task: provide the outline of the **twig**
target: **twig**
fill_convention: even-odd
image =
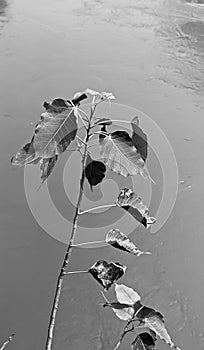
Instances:
[[[4,350],[7,345],[12,341],[14,336],[15,336],[14,332],[13,334],[11,334],[8,338],[3,344],[0,349],[0,350]]]
[[[106,204],[108,205],[103,205],[95,207],[82,211],[79,212],[79,215],[84,215],[82,214],[88,213],[92,211],[94,211],[100,209],[115,207],[116,207],[116,204]]]
[[[71,271],[64,273],[64,275],[75,274],[77,274],[88,273],[87,269],[86,271]]]
[[[84,142],[80,137],[76,137],[85,145],[82,160],[82,170],[80,182],[80,188],[77,202],[73,221],[71,234],[70,238],[64,258],[60,272],[57,280],[55,293],[50,316],[48,328],[48,331],[45,350],[51,350],[52,347],[54,330],[56,319],[56,315],[58,310],[60,297],[62,288],[63,279],[66,272],[65,271],[70,259],[73,246],[74,239],[77,229],[80,207],[83,196],[84,189],[85,175],[84,169],[85,169],[88,151],[88,147],[89,135],[91,122],[93,115],[94,111],[92,108],[90,116],[89,124],[86,131],[86,137]]]
[[[85,242],[77,244],[75,244],[71,247],[75,247],[91,244],[104,243],[105,241],[106,240],[102,240],[100,241],[95,241]]]
[[[133,331],[134,329],[134,325],[131,319],[130,321],[128,321],[124,328],[123,333],[122,333],[118,342],[114,348],[113,350],[117,350],[121,344],[126,334]],[[131,329],[128,329],[128,328],[131,323],[132,327]]]

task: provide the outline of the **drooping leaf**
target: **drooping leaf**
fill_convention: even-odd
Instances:
[[[153,332],[149,333],[145,332],[144,333],[140,333],[136,338],[131,345],[131,349],[134,350],[156,350],[155,341],[156,339]]]
[[[180,350],[172,341],[165,327],[165,324],[163,315],[159,312],[151,308],[144,306],[143,306],[136,315],[138,319],[142,320],[142,324],[146,327],[147,327],[151,330],[159,337],[172,347],[173,347],[178,350]]]
[[[113,283],[124,275],[127,267],[117,262],[111,262],[109,263],[105,261],[101,260],[99,261],[98,261],[88,270],[91,275],[103,286],[106,291],[110,288]]]
[[[148,147],[147,136],[142,130],[139,126],[139,119],[137,116],[132,119],[131,124],[133,131],[132,136],[132,140],[134,145],[140,154],[145,163],[148,153]]]
[[[145,204],[143,204],[141,199],[132,189],[124,188],[120,193],[116,201],[116,205],[122,208],[130,213],[133,217],[147,228],[156,222],[156,220],[154,217],[150,217],[149,214],[149,210]]]
[[[101,158],[109,168],[113,171],[126,177],[130,175],[131,176],[139,174],[146,178],[148,175],[144,168],[144,161],[137,150],[134,146],[133,142],[128,133],[124,131],[116,131],[103,138],[100,143],[101,147]]]
[[[93,124],[96,125],[112,125],[112,123],[111,119],[107,118],[100,118]]]
[[[163,340],[171,347],[176,348],[174,349],[180,350],[172,341],[165,327],[165,324],[162,316],[162,319],[158,314],[154,315],[151,316],[151,314],[147,317],[145,317],[144,322],[145,322],[145,326],[149,327],[152,331],[156,333],[156,335],[160,337]]]
[[[105,239],[106,243],[107,243],[118,249],[123,250],[132,254],[139,256],[142,254],[152,254],[148,252],[143,252],[138,249],[133,242],[131,242],[129,238],[123,233],[120,230],[116,229],[111,229],[107,234]]]
[[[46,111],[42,113],[40,121],[36,125],[34,134],[30,142],[23,146],[12,159],[12,164],[17,165],[36,164],[41,159],[41,168],[43,181],[49,176],[57,160],[57,156],[66,150],[71,141],[75,138],[77,131],[77,119],[75,115],[76,107],[75,106],[83,99],[87,97],[84,93],[71,101],[59,98],[55,99],[50,103],[44,101],[44,107]]]
[[[115,287],[116,297],[119,303],[131,305],[133,305],[136,303],[141,300],[141,298],[139,294],[131,288],[126,286],[127,285],[119,284],[115,284]]]
[[[90,185],[91,191],[92,189],[92,187],[102,182],[102,181],[105,176],[106,171],[106,167],[105,164],[100,161],[93,160],[90,155],[88,155],[85,170],[85,175]]]
[[[41,177],[42,183],[46,180],[51,173],[57,161],[58,157],[58,155],[55,156],[51,158],[41,159],[41,163],[40,167],[41,173]]]

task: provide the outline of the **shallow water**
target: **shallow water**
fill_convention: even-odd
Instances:
[[[204,334],[203,323],[204,305],[203,301],[204,275],[202,270],[203,258],[203,197],[204,193],[202,152],[204,148],[203,128],[204,58],[204,6],[178,0],[118,1],[98,0],[77,1],[65,0],[11,0],[7,2],[0,0],[0,74],[1,78],[0,101],[0,119],[1,201],[0,205],[1,237],[0,271],[1,275],[0,302],[0,342],[13,332],[17,333],[15,339],[9,346],[12,350],[35,350],[44,348],[49,314],[57,274],[66,246],[49,236],[37,223],[30,210],[26,199],[23,168],[11,168],[10,157],[30,136],[42,110],[42,102],[59,96],[69,97],[87,87],[102,91],[112,91],[119,102],[142,111],[158,124],[169,140],[175,153],[179,171],[179,189],[175,206],[167,222],[158,232],[152,235],[141,227],[131,236],[142,249],[151,250],[152,256],[137,259],[108,248],[86,249],[75,249],[70,270],[85,269],[99,259],[120,261],[128,266],[126,275],[121,282],[133,287],[140,293],[145,303],[160,310],[165,316],[167,327],[175,343],[184,350],[204,350]],[[88,350],[111,350],[119,337],[123,324],[108,310],[99,308],[103,299],[94,280],[85,276],[69,276],[65,282],[57,321],[56,336],[53,349]],[[53,173],[49,181],[49,188],[52,199],[62,214],[69,219],[73,212],[66,213],[67,203],[66,192],[74,203],[77,190],[74,176],[69,176],[70,166],[65,167],[65,189],[61,175],[66,162],[65,156],[58,168]],[[107,196],[115,196],[118,190],[116,185],[111,178],[91,195],[87,186],[84,207],[107,203]],[[66,226],[60,218],[57,223],[43,201],[43,189],[35,194],[37,206],[51,226],[59,230],[62,237],[66,237]],[[149,157],[148,162],[151,175],[156,181],[150,210],[155,214],[161,195],[160,183],[161,175],[155,168],[153,160]],[[80,224],[86,228],[80,229],[78,241],[92,240],[95,235],[88,227],[96,226],[98,218],[89,218]],[[107,218],[107,227],[96,232],[98,240],[111,223],[112,211]],[[112,111],[120,118],[131,118],[132,112],[124,116],[123,108]],[[31,168],[30,172],[39,184],[38,171]],[[157,350],[168,349],[167,345],[160,342]],[[125,216],[124,232],[130,220]],[[121,349],[129,349],[125,341]]]

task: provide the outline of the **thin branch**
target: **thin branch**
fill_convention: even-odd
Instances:
[[[14,336],[15,336],[15,334],[11,334],[8,338],[2,345],[0,349],[0,350],[4,350],[7,345],[12,341]]]
[[[86,121],[89,122],[89,118],[86,112],[79,108],[77,109],[84,114],[86,118]]]
[[[76,244],[75,244],[71,247],[75,247],[91,244],[103,243],[106,241],[102,240],[100,241],[92,241]]]
[[[79,212],[79,215],[84,215],[82,214],[88,213],[92,211],[94,211],[100,209],[115,207],[118,205],[114,204],[106,204],[108,205],[103,205],[95,207],[82,211]]]
[[[64,275],[75,274],[77,274],[88,273],[87,269],[86,271],[81,270],[83,271],[71,271],[64,273]]]
[[[134,329],[134,325],[131,319],[130,321],[128,321],[124,328],[123,333],[122,333],[118,342],[114,348],[113,350],[117,350],[121,344],[126,334],[133,331]],[[128,329],[128,328],[131,323],[132,328],[131,326],[131,329]]]
[[[85,169],[88,151],[88,145],[90,128],[91,120],[93,116],[91,112],[89,124],[87,128],[85,141],[78,137],[77,138],[85,145],[84,150],[82,161],[82,168],[79,193],[74,216],[73,220],[72,227],[71,235],[69,241],[64,258],[60,272],[57,280],[55,293],[50,316],[48,328],[48,331],[45,350],[51,350],[53,341],[53,337],[56,320],[56,317],[59,305],[64,275],[66,274],[66,269],[70,260],[74,238],[77,230],[77,226],[79,217],[80,206],[82,201],[84,190],[85,174],[84,169]]]

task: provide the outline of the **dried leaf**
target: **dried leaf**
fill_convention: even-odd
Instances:
[[[155,337],[153,332],[150,332],[153,334],[150,334],[146,332],[142,333],[140,333],[136,338],[131,345],[131,349],[134,350],[156,350],[155,343],[156,338]]]
[[[103,138],[100,143],[101,147],[101,158],[109,168],[113,171],[126,177],[130,175],[131,176],[139,174],[146,178],[148,175],[144,168],[144,161],[137,150],[134,146],[133,142],[128,133],[124,131],[116,131]]]
[[[117,262],[117,263],[112,262],[108,263],[106,261],[100,260],[101,261],[97,261],[89,270],[89,273],[103,286],[106,291],[110,288],[113,283],[124,275],[126,270],[126,266],[123,265]]]
[[[105,176],[106,171],[106,167],[105,164],[99,161],[93,160],[90,155],[88,155],[86,165],[85,171],[85,175],[90,185],[92,191],[92,187],[102,182],[102,181]]]
[[[106,243],[107,243],[118,249],[123,250],[132,254],[139,256],[142,254],[152,254],[148,252],[143,252],[138,249],[133,242],[131,242],[129,238],[123,233],[120,230],[116,229],[111,229],[107,234],[105,239]]]
[[[141,156],[144,161],[145,162],[147,158],[148,151],[148,147],[147,136],[142,130],[139,126],[139,119],[137,116],[132,119],[131,124],[133,131],[132,136],[132,140],[135,147],[137,149]]]
[[[127,285],[119,284],[115,284],[115,287],[116,297],[119,303],[131,305],[133,305],[139,301],[141,300],[141,298],[138,293],[131,288],[126,286]]]
[[[125,210],[129,212],[133,217],[147,228],[156,222],[156,220],[154,217],[150,217],[149,214],[149,210],[146,205],[143,204],[141,199],[132,189],[124,188],[120,193],[116,201],[116,205],[123,208]]]

